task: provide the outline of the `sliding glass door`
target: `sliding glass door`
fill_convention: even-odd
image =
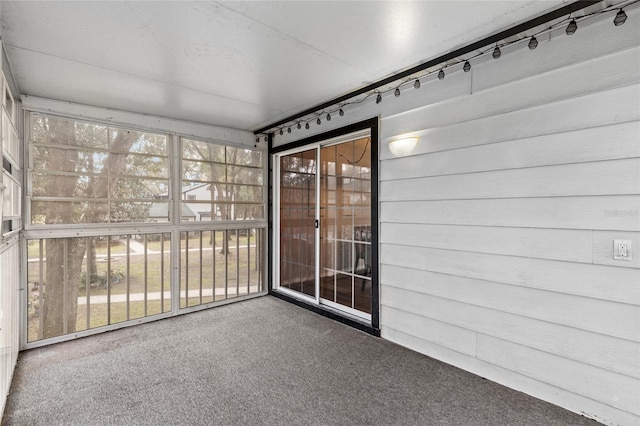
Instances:
[[[372,311],[372,171],[371,137],[368,131],[275,155],[277,185],[276,197],[277,205],[276,288],[308,299],[313,303],[326,305],[364,319],[370,319]]]

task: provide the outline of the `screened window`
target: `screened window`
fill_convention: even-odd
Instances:
[[[186,197],[189,201],[189,208],[200,221],[238,220],[255,220],[264,218],[263,185],[263,172],[262,151],[218,145],[206,142],[183,139],[182,154],[182,191],[195,196],[195,198]],[[192,219],[182,210],[182,220],[186,221]]]
[[[0,152],[2,160],[2,165],[0,177],[0,218],[1,225],[0,236],[21,229],[21,204],[22,188],[20,176],[20,139],[15,125],[16,107],[14,100],[1,72],[0,73],[0,92],[4,91],[4,99],[0,106],[1,126],[1,139]]]
[[[171,254],[169,233],[134,234],[93,237],[27,239],[28,319],[28,343],[39,340],[164,313],[171,311],[170,260]]]
[[[17,133],[13,125],[13,122],[9,114],[6,109],[2,108],[2,149],[4,157],[16,167],[19,165],[19,157],[20,141]]]
[[[116,324],[139,322],[144,318],[178,315],[192,308],[201,309],[231,298],[248,297],[264,291],[265,256],[264,173],[262,152],[258,151],[178,138],[169,130],[163,134],[29,111],[27,115],[28,165],[27,216],[32,224],[25,231],[28,290],[27,306],[28,330],[27,347],[45,344],[52,338],[92,334],[95,330]],[[20,192],[9,188],[4,195],[9,197]],[[225,221],[239,221],[232,225]]]
[[[32,224],[120,223],[169,221],[169,165],[166,135],[157,134],[36,114],[31,114],[31,169],[29,174],[31,186],[30,203]]]

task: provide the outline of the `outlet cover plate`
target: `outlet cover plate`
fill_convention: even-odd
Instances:
[[[632,259],[632,240],[614,240],[613,249],[613,256],[614,260],[618,260],[631,261]]]

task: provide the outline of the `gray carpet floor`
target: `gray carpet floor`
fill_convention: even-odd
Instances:
[[[389,425],[595,425],[593,421],[378,338],[371,336],[275,298],[267,296],[192,314],[159,321],[21,353],[2,425]]]

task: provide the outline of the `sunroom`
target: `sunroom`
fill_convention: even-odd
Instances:
[[[282,301],[479,376],[605,424],[636,425],[640,420],[640,30],[638,0],[548,1],[417,2],[25,2],[0,1],[2,52],[2,229],[0,257],[0,409],[4,410],[18,359],[62,343],[121,329],[261,298]]]

